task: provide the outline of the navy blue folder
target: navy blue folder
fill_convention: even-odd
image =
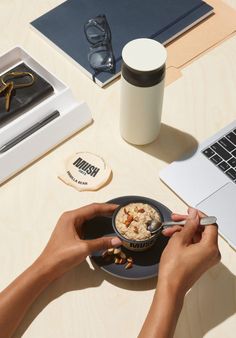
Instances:
[[[94,72],[88,61],[89,44],[84,34],[84,24],[91,18],[95,17],[100,14],[105,14],[110,25],[112,36],[112,43],[114,54],[116,61],[116,74],[112,74],[108,72],[103,72],[96,76],[96,82],[101,86],[106,84],[119,74],[121,67],[121,51],[125,44],[131,40],[143,37],[155,39],[164,44],[170,41],[186,30],[212,13],[213,8],[201,0],[68,0],[31,23],[34,27],[72,58],[91,78]]]

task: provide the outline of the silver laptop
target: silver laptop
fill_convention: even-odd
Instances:
[[[172,163],[160,172],[160,178],[165,183],[183,200],[189,205],[195,207],[209,215],[217,216],[220,233],[231,246],[236,250],[236,120],[227,126],[198,146],[197,151],[189,157]]]

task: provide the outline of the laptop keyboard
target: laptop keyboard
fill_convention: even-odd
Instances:
[[[216,166],[223,172],[232,180],[236,183],[236,129],[235,129],[225,135],[217,141],[208,147],[201,151],[215,166]]]

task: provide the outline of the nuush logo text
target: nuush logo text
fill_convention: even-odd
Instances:
[[[89,175],[93,177],[95,177],[99,171],[101,169],[87,162],[80,157],[72,164],[77,167],[80,173],[84,175]]]

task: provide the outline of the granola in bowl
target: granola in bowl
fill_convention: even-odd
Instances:
[[[121,235],[129,240],[138,241],[144,241],[150,239],[152,236],[151,232],[148,229],[148,225],[153,221],[162,222],[161,217],[159,212],[155,208],[148,204],[144,203],[131,203],[124,206],[120,208],[120,209],[116,215],[115,221],[115,225],[117,230]]]

